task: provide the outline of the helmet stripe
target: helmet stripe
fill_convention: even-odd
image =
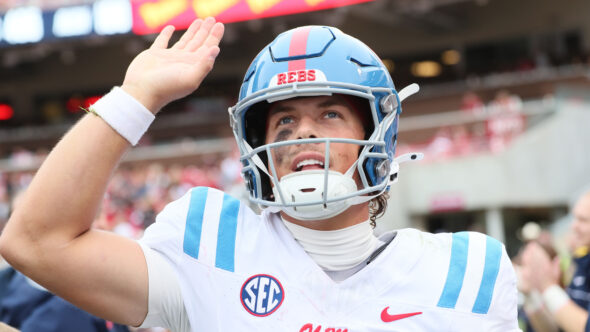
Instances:
[[[292,34],[289,49],[289,57],[297,56],[306,55],[307,44],[309,33],[312,27],[311,26],[307,26],[301,28],[295,29]],[[288,68],[289,71],[293,71],[306,69],[306,60],[304,59],[295,60],[289,61]]]

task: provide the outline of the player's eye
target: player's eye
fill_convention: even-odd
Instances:
[[[325,113],[324,117],[327,118],[333,119],[336,118],[340,118],[341,116],[339,112],[333,111],[329,111]]]
[[[290,116],[283,116],[285,117],[281,117],[277,122],[277,125],[284,125],[289,124],[293,122],[293,118]]]

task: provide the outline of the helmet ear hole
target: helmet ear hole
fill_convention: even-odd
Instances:
[[[247,189],[250,193],[251,195],[255,195],[255,185],[251,170],[250,172],[244,173],[243,179],[244,177],[244,182]]]
[[[255,148],[265,144],[266,135],[267,117],[270,106],[268,102],[264,101],[259,103],[252,105],[245,114],[244,119],[244,123],[246,140],[251,147]]]
[[[265,175],[256,177],[253,170],[248,171],[243,174],[244,183],[251,197],[257,197],[257,191],[260,190],[261,198],[267,200],[273,200],[273,195],[272,191],[271,182],[269,178],[257,167],[258,174]],[[256,178],[260,179],[260,188],[258,188]]]
[[[261,191],[262,197],[263,199],[271,201],[274,201],[274,197],[272,189],[271,182],[269,178],[266,174],[262,173],[261,172],[262,176],[260,178],[261,183],[261,187],[262,193]],[[264,163],[267,164],[266,160],[263,160]]]

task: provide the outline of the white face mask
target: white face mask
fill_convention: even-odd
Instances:
[[[335,216],[343,212],[351,206],[366,202],[381,194],[382,190],[375,194],[357,196],[358,190],[353,176],[357,163],[354,163],[345,174],[336,171],[326,170],[311,170],[292,173],[282,177],[278,186],[273,186],[273,192],[276,202],[282,202],[281,206],[271,206],[266,208],[271,212],[277,212],[281,211],[298,220],[324,220]],[[387,183],[390,185],[396,182],[400,163],[408,161],[419,160],[424,157],[421,153],[403,155],[395,159],[391,166],[390,172],[392,179]],[[326,200],[324,195],[326,189],[328,193]]]
[[[365,203],[386,191],[390,185],[396,182],[400,163],[404,161],[417,160],[421,159],[421,154],[404,155],[392,161],[385,151],[379,152],[371,152],[372,147],[385,145],[384,137],[390,127],[396,119],[396,113],[389,113],[376,127],[371,137],[365,140],[359,140],[343,138],[313,138],[276,142],[260,146],[254,149],[243,139],[238,138],[243,136],[234,130],[242,155],[242,159],[248,161],[242,170],[246,174],[254,174],[246,179],[249,187],[259,189],[250,191],[250,201],[259,205],[270,212],[277,212],[281,211],[298,220],[323,220],[338,215],[353,205]],[[326,160],[330,158],[330,145],[335,143],[356,145],[361,147],[358,159],[344,174],[330,170],[327,163],[324,170],[314,170],[297,172],[283,176],[279,181],[270,150],[290,145],[311,144],[324,144]],[[371,184],[369,177],[362,166],[368,158],[382,159],[376,171],[383,180],[378,183]],[[262,197],[262,189],[261,172],[269,178],[274,198]],[[413,84],[399,92],[399,98],[400,102],[408,96],[418,91],[418,86]],[[259,153],[267,156],[268,168],[258,155]],[[353,178],[355,171],[358,175],[358,185]],[[230,115],[238,112],[234,109],[230,109]],[[361,92],[354,94],[347,90],[352,95],[361,96]],[[372,113],[376,112],[372,103],[371,105]],[[259,100],[254,100],[249,102],[253,104]],[[288,97],[297,96],[292,93]],[[234,122],[238,118],[232,117]]]

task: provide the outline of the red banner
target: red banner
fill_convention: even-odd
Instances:
[[[212,16],[221,22],[227,23],[268,17],[285,15],[326,9],[351,5],[375,0],[131,0],[133,16],[133,32],[137,34],[146,34],[158,32],[166,25],[173,25],[178,29],[186,29],[194,19]]]

